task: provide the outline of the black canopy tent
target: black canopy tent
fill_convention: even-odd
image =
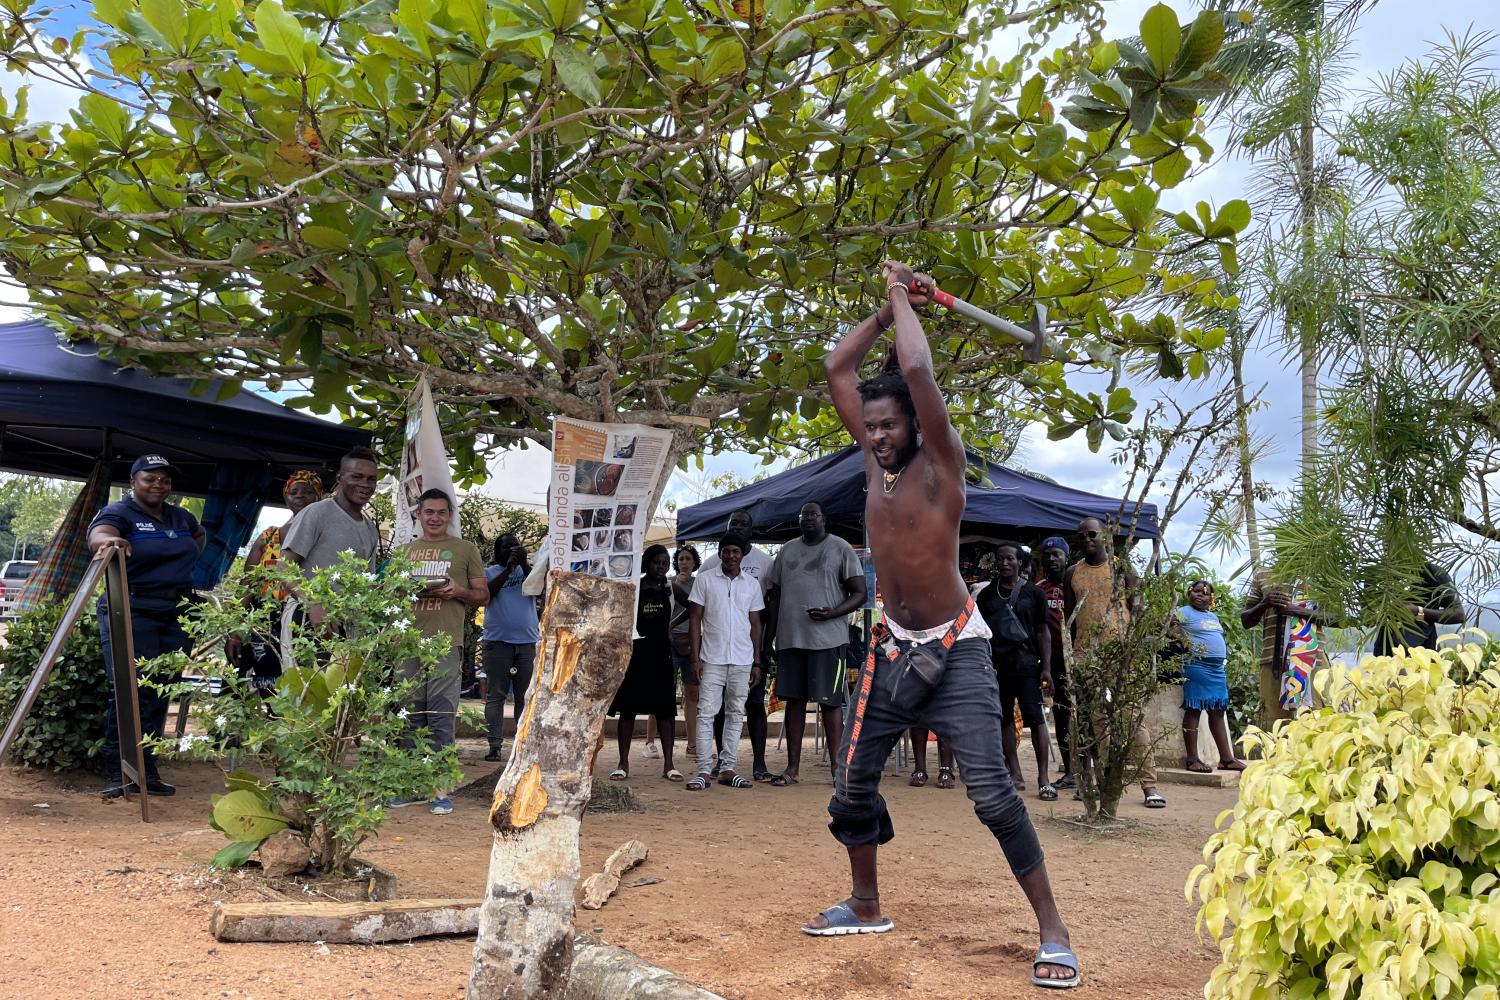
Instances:
[[[753,517],[755,541],[784,542],[799,535],[798,513],[804,502],[818,501],[827,517],[829,531],[857,545],[862,544],[866,482],[864,456],[852,445],[836,453],[790,469],[727,494],[680,510],[677,516],[677,536],[683,540],[715,538],[724,531],[730,512],[745,508]],[[1121,522],[1121,535],[1133,530],[1135,539],[1155,540],[1158,536],[1156,507],[1142,503],[1138,518],[1133,503],[1092,494],[997,465],[969,452],[970,471],[978,471],[989,482],[967,485],[965,514],[960,531],[964,536],[1013,537],[1020,541],[1042,534],[1071,533],[1086,516]]]
[[[306,415],[241,389],[220,398],[221,382],[155,376],[101,359],[90,342],[64,343],[45,322],[0,323],[0,470],[60,478],[85,480],[100,462],[107,462],[110,483],[127,483],[131,462],[142,453],[161,453],[182,471],[173,484],[177,492],[206,497],[203,522],[211,538],[194,577],[198,586],[212,586],[250,534],[262,504],[280,502],[280,482],[293,470],[305,467],[332,472],[341,454],[370,442],[371,434]]]
[[[262,503],[278,502],[281,491],[274,481],[299,468],[332,468],[342,453],[370,442],[370,433],[308,416],[242,389],[220,400],[220,382],[195,383],[189,379],[154,376],[142,370],[121,368],[100,358],[92,343],[63,344],[54,330],[38,321],[0,325],[0,469],[57,478],[84,479],[107,451],[111,482],[127,482],[130,463],[141,453],[158,452],[172,460],[182,473],[173,485],[182,493],[206,496],[212,491],[216,472],[227,463],[269,467],[273,478],[256,496]]]

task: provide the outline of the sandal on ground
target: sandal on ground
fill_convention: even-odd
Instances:
[[[800,783],[797,777],[783,773],[773,776],[770,780],[770,785],[774,787],[784,787],[796,784]]]
[[[617,768],[608,775],[610,781],[623,781],[628,778],[628,774],[623,768]]]
[[[1069,989],[1077,987],[1082,982],[1077,956],[1067,945],[1043,943],[1038,949],[1033,962],[1033,970],[1031,981],[1034,986],[1057,989]],[[1068,978],[1047,978],[1038,975],[1038,968],[1043,965],[1053,965],[1072,969],[1073,975]]]
[[[887,932],[894,929],[894,925],[890,918],[883,916],[875,921],[862,921],[846,902],[839,902],[820,913],[828,923],[826,927],[814,928],[805,923],[802,927],[803,932],[811,936],[838,936],[860,934],[875,934]]]
[[[1213,769],[1206,763],[1198,759],[1193,759],[1186,762],[1185,769],[1194,773],[1211,773]]]
[[[1246,769],[1246,762],[1236,759],[1229,761],[1220,761],[1217,768],[1222,771],[1242,771]]]
[[[1145,799],[1144,803],[1146,808],[1155,809],[1162,809],[1166,808],[1167,802],[1165,798],[1156,791],[1152,791],[1145,794]]]
[[[763,783],[773,781],[774,775],[768,769],[762,768],[755,768],[752,773],[754,781]]]
[[[722,777],[717,781],[721,785],[738,789],[749,789],[754,787],[753,782],[742,775],[735,774],[730,778]]]
[[[706,790],[710,787],[711,783],[710,779],[705,776],[700,774],[688,780],[684,787],[686,791],[697,792]]]
[[[683,782],[684,776],[681,771],[675,768],[670,768],[664,773],[663,777],[667,780],[673,782]]]
[[[1038,796],[1041,800],[1048,801],[1054,801],[1058,799],[1058,790],[1051,784],[1043,784],[1038,791]]]
[[[928,773],[924,770],[919,769],[913,771],[909,780],[909,785],[913,787],[924,787],[928,780]]]
[[[955,785],[955,779],[954,772],[952,767],[940,767],[938,778],[936,784],[939,789],[952,789]]]
[[[1060,790],[1071,790],[1077,788],[1077,781],[1075,776],[1071,774],[1065,774],[1053,783],[1054,788]]]

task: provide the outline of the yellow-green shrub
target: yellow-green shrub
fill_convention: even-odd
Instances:
[[[1314,677],[1323,708],[1245,738],[1263,752],[1242,776],[1239,803],[1218,821],[1233,820],[1211,837],[1187,884],[1188,898],[1199,897],[1198,928],[1219,940],[1223,959],[1204,990],[1207,998],[1319,1000],[1425,1000],[1500,1000],[1500,690],[1500,645],[1492,642],[1366,659],[1358,669],[1331,668]]]

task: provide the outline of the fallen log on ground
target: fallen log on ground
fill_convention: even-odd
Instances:
[[[602,871],[584,880],[582,906],[586,909],[600,909],[617,888],[623,873],[646,859],[648,852],[647,846],[639,840],[630,840],[615,850],[608,858]]]
[[[210,930],[219,941],[250,942],[312,942],[365,944],[409,940],[422,937],[472,934],[477,932],[481,899],[414,899],[370,902],[281,901],[260,903],[215,903]]]
[[[580,936],[576,939],[570,980],[561,997],[565,1000],[724,1000],[718,996],[669,971],[652,964],[630,951],[605,944],[589,937]]]
[[[568,980],[573,960],[573,918],[580,871],[579,826],[592,789],[590,763],[608,705],[618,688],[629,660],[636,610],[635,585],[582,574],[553,571],[541,631],[538,667],[514,740],[512,756],[494,792],[489,818],[494,831],[487,892],[482,909],[468,991],[470,1000],[528,999],[559,996]]]

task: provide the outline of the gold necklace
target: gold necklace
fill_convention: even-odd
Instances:
[[[887,471],[883,471],[884,487],[884,491],[887,495],[892,492],[904,471],[905,465],[894,473]]]

